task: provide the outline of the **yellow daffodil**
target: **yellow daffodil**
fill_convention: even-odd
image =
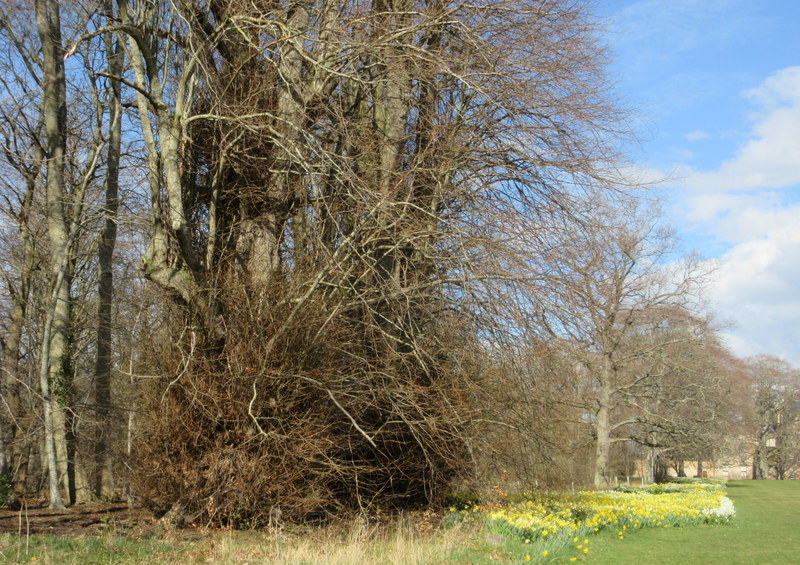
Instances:
[[[657,485],[641,488],[624,488],[613,491],[591,492],[587,491],[571,494],[533,494],[518,501],[484,511],[490,520],[523,536],[526,543],[535,543],[537,539],[553,539],[548,543],[565,544],[571,539],[585,555],[588,551],[589,539],[583,536],[609,528],[615,528],[619,540],[623,539],[628,528],[659,527],[697,523],[711,523],[727,521],[734,513],[733,505],[725,496],[723,484],[677,484]],[[543,550],[542,556],[549,555],[549,550]]]

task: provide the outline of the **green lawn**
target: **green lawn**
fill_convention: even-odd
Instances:
[[[736,508],[736,516],[729,525],[701,526],[667,529],[645,529],[627,534],[623,540],[617,539],[616,532],[607,532],[592,539],[590,555],[580,559],[584,564],[633,565],[699,565],[724,563],[728,565],[741,564],[755,565],[800,563],[800,481],[731,481],[728,486],[728,493]]]

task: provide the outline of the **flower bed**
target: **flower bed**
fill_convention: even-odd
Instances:
[[[532,494],[508,500],[506,503],[487,512],[490,527],[499,533],[510,535],[536,545],[535,552],[544,557],[572,543],[583,553],[588,553],[589,536],[604,529],[615,529],[619,537],[623,539],[628,530],[649,527],[675,527],[688,525],[727,522],[735,513],[732,502],[725,495],[725,483],[704,481],[686,481],[640,487],[626,487],[609,491],[585,491],[572,494]]]

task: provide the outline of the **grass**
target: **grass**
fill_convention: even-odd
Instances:
[[[231,532],[222,537],[205,555],[205,563],[244,564],[267,563],[277,565],[353,565],[381,563],[386,564],[420,565],[450,563],[448,558],[467,531],[461,528],[440,532],[427,536],[418,536],[414,534],[409,523],[401,518],[387,527],[380,527],[357,518],[345,528],[339,527],[325,528],[301,535],[286,533],[278,536],[243,532]]]
[[[138,564],[158,563],[173,560],[181,555],[180,548],[159,539],[133,539],[110,535],[85,537],[63,536],[44,534],[27,537],[14,534],[1,534],[0,539],[0,563],[25,563],[71,565],[99,565],[123,563]]]
[[[254,565],[259,564],[286,565],[355,565],[380,563],[409,565],[452,564],[451,556],[469,539],[482,537],[482,523],[461,524],[425,535],[416,534],[411,523],[402,517],[387,525],[378,525],[359,519],[329,527],[274,533],[260,532],[212,531],[184,532],[178,537],[171,535],[138,539],[116,535],[113,530],[105,534],[85,537],[38,534],[28,536],[13,534],[0,534],[0,563],[29,563],[53,565],[114,564],[140,565],[157,563]]]
[[[615,526],[583,538],[562,548],[542,546],[540,540],[525,540],[496,528],[497,523],[481,512],[471,513],[463,521],[423,534],[416,533],[410,519],[400,517],[386,526],[355,518],[351,523],[322,528],[283,531],[279,533],[208,531],[136,539],[115,534],[114,529],[94,537],[73,537],[46,535],[18,536],[14,534],[0,534],[0,563],[87,564],[146,564],[157,563],[254,565],[259,564],[296,564],[357,565],[374,563],[408,565],[564,563],[657,565],[722,563],[731,564],[779,564],[800,563],[800,481],[741,481],[730,483],[727,489],[736,506],[736,515],[730,524],[633,528],[620,536]],[[434,516],[428,523],[438,523]]]
[[[728,484],[728,495],[736,506],[736,515],[730,524],[663,529],[642,529],[620,540],[610,533],[597,536],[592,543],[592,552],[583,562],[588,564],[607,565],[684,565],[688,563],[695,565],[723,563],[727,565],[744,564],[784,564],[800,562],[800,481],[733,481]]]

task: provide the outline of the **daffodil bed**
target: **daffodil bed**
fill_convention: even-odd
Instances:
[[[499,533],[512,536],[537,546],[537,554],[546,556],[573,543],[581,553],[589,553],[588,537],[604,529],[614,529],[621,539],[631,530],[648,527],[661,527],[665,528],[698,524],[723,523],[729,521],[735,512],[732,502],[727,498],[724,483],[719,481],[686,481],[639,487],[625,487],[607,491],[584,491],[572,494],[537,493],[515,498],[507,498],[506,502],[487,511],[490,528]]]

